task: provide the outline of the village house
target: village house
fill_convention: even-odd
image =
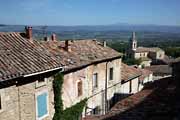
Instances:
[[[0,120],[52,120],[54,112],[54,96],[52,86],[52,82],[54,78],[54,74],[63,70],[63,65],[60,61],[56,61],[50,53],[37,42],[33,39],[32,34],[32,27],[26,27],[26,33],[9,32],[7,33],[0,33]]]
[[[132,66],[129,66],[123,63],[122,62],[122,67],[121,74],[122,78],[121,83],[122,84],[121,87],[121,94],[122,98],[124,98],[128,96],[138,92],[142,90],[143,89],[145,84],[149,82],[152,82],[153,80],[153,72],[145,69],[136,68]]]
[[[168,77],[172,76],[172,67],[169,65],[151,65],[153,66],[149,66],[145,67],[145,69],[153,72],[153,80],[159,80],[159,79]]]
[[[135,59],[140,59],[142,61],[141,65],[145,67],[146,66],[150,66],[151,64],[151,62],[155,62],[159,60],[163,60],[165,56],[165,52],[161,49],[157,47],[150,47],[152,48],[144,47],[137,47],[137,41],[136,37],[135,32],[133,32],[132,37],[130,39],[129,46],[129,50],[127,52],[128,56]]]
[[[122,70],[121,75],[122,73],[122,79],[121,84],[122,84],[121,88],[121,92],[124,94],[131,95],[129,94],[133,94],[137,92],[138,92],[139,77],[142,75],[141,73],[137,68],[131,67],[123,63],[122,64]]]
[[[110,48],[106,46],[106,42],[101,43],[95,40],[72,40],[62,41],[57,40],[53,41],[45,41],[41,44],[46,47],[54,55],[56,59],[65,62],[65,68],[63,73],[64,75],[64,80],[62,96],[63,97],[64,109],[69,107],[73,105],[83,99],[88,98],[87,106],[86,107],[83,116],[91,114],[103,114],[110,108],[111,104],[114,104],[114,97],[115,93],[120,93],[121,83],[121,54]]]

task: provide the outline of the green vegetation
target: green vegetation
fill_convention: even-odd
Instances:
[[[83,100],[69,108],[68,107],[65,111],[64,109],[63,116],[64,120],[79,120],[81,116],[80,117],[81,113],[82,113],[87,101],[87,99],[85,99]]]
[[[55,77],[53,84],[54,96],[54,101],[55,105],[54,106],[55,110],[55,114],[54,115],[53,120],[79,120],[80,117],[84,107],[85,107],[87,100],[88,99],[85,99],[76,104],[71,107],[67,108],[68,109],[63,110],[62,92],[63,76],[63,75],[59,73],[60,74],[56,74]]]
[[[59,74],[55,75],[55,78],[53,82],[54,97],[54,103],[55,113],[53,119],[54,120],[63,120],[62,115],[63,117],[63,104],[61,96],[62,92],[63,77],[63,75],[62,74]]]
[[[164,49],[167,55],[172,57],[175,58],[180,57],[180,47],[169,47]]]
[[[125,53],[128,48],[128,42],[122,42],[124,41],[120,42],[118,41],[116,42],[108,42],[108,46],[109,46],[114,49],[118,51],[118,52]]]
[[[128,65],[140,65],[142,61],[140,59],[126,58],[121,60],[123,61],[123,62]]]

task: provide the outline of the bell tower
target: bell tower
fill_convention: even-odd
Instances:
[[[130,39],[130,49],[132,50],[136,50],[137,46],[137,42],[135,32],[134,33],[133,31],[132,36]]]

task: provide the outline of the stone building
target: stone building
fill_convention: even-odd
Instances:
[[[153,80],[153,72],[149,70],[137,68],[131,66],[125,65],[127,64],[122,63],[122,68],[121,73],[122,77],[121,84],[122,84],[121,86],[121,90],[122,98],[123,98],[136,93],[142,90],[143,89],[145,84],[149,82],[152,82]]]
[[[32,27],[26,28],[26,33],[16,33],[12,32],[8,33],[0,33],[0,120],[51,120],[53,116],[54,112],[54,101],[53,96],[54,96],[52,87],[53,75],[58,72],[62,70],[63,65],[60,61],[56,61],[50,53],[37,42],[32,38]]]
[[[142,75],[140,71],[137,69],[133,67],[131,67],[123,63],[122,64],[122,70],[121,75],[122,73],[122,79],[121,84],[122,82],[121,90],[122,94],[129,95],[133,94],[137,92],[138,92],[139,89],[138,88],[139,84],[138,86],[139,82],[139,77]]]
[[[171,77],[172,75],[172,67],[168,65],[154,65],[150,66],[144,68],[147,70],[149,70],[153,72],[153,80],[158,80],[164,78]]]
[[[58,41],[55,34],[51,35],[51,39],[46,39],[40,42],[34,39],[32,35],[32,27],[27,27],[25,33],[9,32],[11,33],[0,33],[0,120],[52,120],[54,113],[54,99],[53,86],[54,75],[59,72],[64,73],[64,81],[62,91],[63,104],[65,109],[75,104],[84,98],[88,98],[87,106],[84,110],[83,115],[100,114],[106,113],[118,100],[117,95],[126,91],[126,82],[132,81],[131,85],[132,87],[131,93],[136,93],[138,90],[139,78],[137,78],[140,74],[136,74],[133,81],[129,79],[129,76],[121,77],[123,68],[121,61],[121,54],[105,45],[106,41],[102,43],[95,40],[76,40]],[[128,74],[127,70],[123,75]],[[122,79],[127,81],[123,83]],[[135,74],[133,70],[131,74]]]
[[[64,108],[67,108],[85,98],[89,98],[88,99],[87,105],[84,112],[84,115],[95,114],[104,114],[109,108],[114,101],[114,97],[115,93],[120,93],[121,79],[121,74],[119,74],[121,71],[121,54],[110,48],[106,46],[106,42],[102,43],[95,40],[69,40],[67,41],[54,41],[42,42],[42,45],[46,47],[54,55],[56,59],[61,61],[65,64],[64,75],[63,94],[63,98]]]
[[[165,52],[161,49],[157,47],[153,47],[149,48],[145,47],[137,47],[138,45],[137,46],[137,41],[136,37],[135,32],[133,32],[132,37],[130,39],[129,46],[129,50],[127,52],[128,56],[135,59],[140,59],[142,61],[141,65],[146,66],[150,66],[151,62],[154,61],[163,60],[165,56]]]

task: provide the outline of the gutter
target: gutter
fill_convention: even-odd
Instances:
[[[67,69],[66,69],[62,72],[65,74],[71,73],[69,72],[74,72],[78,70],[82,69],[88,66],[95,64],[104,63],[102,62],[107,62],[117,59],[122,58],[122,56],[117,56],[115,57],[109,58],[101,60],[96,61],[92,61],[91,63],[86,64],[75,67]]]
[[[24,77],[28,77],[36,75],[45,73],[53,71],[58,70],[64,71],[64,68],[62,67],[58,67],[56,68],[43,71],[30,74],[22,76]]]
[[[143,74],[139,74],[139,75],[126,79],[128,80],[122,81],[121,80],[121,84],[123,84],[129,81],[141,76]]]

